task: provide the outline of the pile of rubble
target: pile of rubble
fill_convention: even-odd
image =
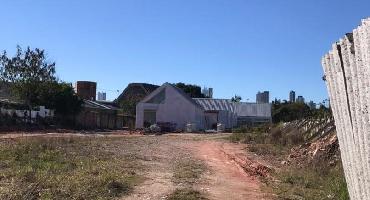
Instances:
[[[299,166],[306,165],[314,163],[323,162],[333,166],[337,164],[340,160],[340,156],[338,139],[335,132],[334,132],[326,136],[318,139],[312,142],[306,143],[297,147],[291,148],[291,152],[286,161],[281,164],[294,164]]]

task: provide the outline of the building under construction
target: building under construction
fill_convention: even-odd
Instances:
[[[170,83],[165,83],[142,100],[136,107],[136,128],[142,128],[147,127],[153,124],[173,124],[177,130],[185,130],[185,128],[188,124],[192,124],[198,130],[216,129],[217,124],[222,124],[225,128],[230,129],[234,127],[246,125],[253,125],[259,123],[267,123],[271,122],[271,104],[267,103],[247,103],[241,102],[237,103],[227,99],[195,98],[191,98],[183,91]]]

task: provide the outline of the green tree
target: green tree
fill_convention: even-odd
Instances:
[[[192,98],[205,98],[204,94],[202,94],[201,89],[201,87],[196,85],[181,83],[182,82],[174,84],[176,87],[181,89],[186,93]]]
[[[49,63],[46,59],[45,51],[37,48],[32,51],[29,46],[24,52],[20,46],[17,46],[17,51],[15,57],[8,57],[6,51],[3,52],[0,57],[0,76],[2,81],[10,83],[12,87],[14,94],[26,104],[31,113],[32,107],[36,106],[39,102],[38,95],[41,89],[42,85],[41,83],[50,82],[56,81],[55,72],[55,63]],[[31,118],[31,115],[28,116]]]
[[[287,102],[281,103],[278,101],[274,101],[272,105],[272,118],[274,123],[281,122],[288,122],[300,119],[307,117],[311,115],[311,111],[308,105],[307,105],[303,103],[293,103]]]
[[[58,82],[56,76],[55,63],[47,61],[45,51],[37,48],[32,50],[29,46],[24,52],[21,47],[17,46],[17,50],[16,55],[12,57],[8,57],[6,50],[0,56],[0,79],[11,86],[12,93],[16,95],[18,99],[26,104],[29,109],[29,117],[31,122],[31,112],[33,107],[40,105],[44,105],[50,109],[55,109],[57,114],[62,115],[75,115],[81,110],[82,101],[78,99],[71,85]]]
[[[237,95],[236,95],[230,99],[232,100],[230,101],[235,102],[241,102],[242,98],[241,96]]]
[[[49,108],[54,109],[56,114],[60,116],[73,116],[77,114],[81,111],[83,100],[79,99],[74,90],[71,84],[66,83],[62,82],[61,83],[57,82],[48,82],[43,84],[43,86],[39,93],[39,99],[40,105],[44,105]]]

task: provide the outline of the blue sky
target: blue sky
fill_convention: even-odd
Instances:
[[[57,73],[60,79],[70,82],[81,80],[98,81],[98,91],[106,91],[109,99],[114,99],[118,94],[115,90],[122,90],[131,82],[144,82],[156,84],[167,82],[186,82],[214,88],[215,98],[231,98],[235,93],[254,102],[257,91],[267,90],[271,91],[271,98],[287,99],[290,90],[295,90],[297,94],[305,96],[307,100],[321,101],[327,97],[326,87],[322,79],[321,57],[329,50],[332,43],[357,26],[362,18],[369,16],[370,1],[366,0],[347,1],[337,0],[178,0],[38,0],[2,0],[0,10],[1,27],[0,32],[0,49],[13,53],[17,44],[45,49],[48,53],[49,60],[57,62]]]

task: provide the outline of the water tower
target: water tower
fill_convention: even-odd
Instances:
[[[77,81],[76,84],[76,92],[79,97],[86,100],[91,100],[95,101],[96,99],[96,92],[97,84],[96,82],[86,81]]]

